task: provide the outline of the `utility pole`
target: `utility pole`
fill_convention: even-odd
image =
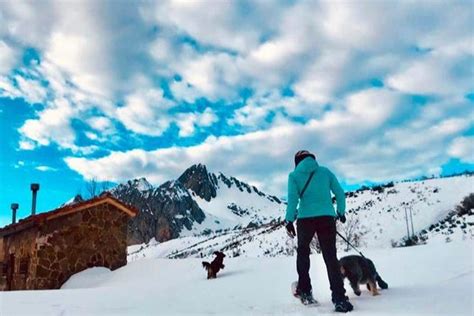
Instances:
[[[411,226],[412,234],[413,238],[415,236],[414,233],[413,219],[412,214],[412,206],[410,206],[410,214]]]
[[[410,239],[410,235],[409,226],[408,219],[407,208],[405,205],[405,215],[407,230],[407,237],[408,241]]]

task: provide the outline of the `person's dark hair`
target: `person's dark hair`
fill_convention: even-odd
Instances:
[[[295,167],[304,159],[308,157],[313,157],[311,158],[315,159],[315,155],[306,150],[299,150],[295,155],[294,159],[295,163]]]

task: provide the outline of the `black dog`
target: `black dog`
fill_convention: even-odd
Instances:
[[[388,287],[387,283],[383,280],[377,272],[373,263],[370,259],[360,256],[354,255],[344,257],[339,260],[340,268],[343,278],[347,277],[354,292],[357,296],[361,295],[361,291],[358,284],[367,284],[367,289],[371,292],[373,296],[380,294],[377,289],[377,282],[381,289],[387,289]]]
[[[216,278],[217,274],[220,270],[220,269],[224,269],[223,258],[224,260],[225,255],[224,253],[217,251],[213,254],[217,256],[216,257],[211,263],[206,262],[202,262],[203,267],[208,271],[207,279],[211,279]]]

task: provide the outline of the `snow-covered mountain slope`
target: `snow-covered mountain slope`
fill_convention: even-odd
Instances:
[[[199,164],[188,169],[178,180],[184,184],[188,189],[193,198],[206,215],[206,219],[186,235],[206,230],[223,230],[238,227],[245,227],[250,224],[256,227],[282,216],[285,209],[285,204],[275,196],[268,195],[258,190],[255,186],[251,186],[233,177],[228,177],[221,173],[217,174],[208,172],[206,166]]]
[[[338,231],[361,249],[378,247],[382,248],[391,247],[393,243],[401,240],[407,234],[406,209],[409,220],[411,210],[415,235],[428,230],[433,225],[445,219],[465,197],[474,191],[473,183],[474,177],[467,175],[453,177],[398,183],[348,193],[347,202],[347,220],[345,224],[338,223]],[[275,225],[278,221],[272,223],[245,229],[224,230],[211,233],[205,236],[200,236],[181,238],[165,243],[154,243],[142,245],[129,249],[129,260],[134,260],[145,257],[151,258],[162,257],[178,258],[207,256],[216,250],[222,250],[231,256],[244,256],[253,257],[291,255],[295,250],[295,242],[287,237],[284,227]],[[462,229],[459,234],[453,234],[450,239],[474,239],[474,221],[470,219],[472,215],[466,214],[463,218],[454,220],[464,221],[465,225],[459,224]],[[432,229],[428,237],[428,242],[442,239],[446,240],[446,235],[441,238],[434,238],[439,234],[445,234],[450,232]],[[347,244],[339,238],[338,243],[340,250],[348,250]],[[409,221],[410,235],[412,226]]]
[[[176,315],[334,315],[326,272],[322,256],[314,254],[311,258],[311,276],[314,295],[322,305],[312,308],[304,306],[290,294],[290,285],[297,277],[294,257],[264,258],[224,258],[225,269],[220,272],[216,280],[206,280],[206,273],[201,264],[202,259],[169,260],[165,259],[139,260],[112,272],[98,268],[84,271],[72,277],[61,290],[0,292],[0,316],[25,315]],[[365,254],[374,261],[378,271],[389,285],[389,290],[382,290],[380,296],[372,297],[363,286],[360,298],[354,295],[346,281],[347,294],[354,306],[353,315],[368,316],[472,315],[474,311],[472,303],[473,269],[472,255],[473,247],[473,241],[432,244],[406,248],[372,249]]]
[[[140,244],[154,239],[164,241],[179,237],[196,235],[249,226],[257,226],[267,223],[283,214],[285,206],[277,197],[268,195],[249,185],[233,177],[228,177],[222,173],[216,174],[208,171],[205,165],[197,164],[187,169],[178,179],[167,182],[155,188],[143,178],[129,181],[112,189],[111,193],[121,200],[138,208],[140,212],[129,224],[129,244]]]
[[[461,240],[472,239],[474,235],[474,193],[472,193],[462,201],[460,205],[458,205],[454,211],[450,212],[447,216],[423,230],[418,234],[418,238],[424,240],[428,240],[431,242],[436,240],[439,241],[450,242],[454,240]]]
[[[443,218],[459,204],[465,197],[474,192],[474,177],[463,174],[463,176],[425,180],[421,181],[396,183],[393,187],[388,187],[354,192],[353,196],[347,199],[348,212],[351,216],[359,219],[360,225],[360,230],[366,232],[364,241],[368,247],[383,247],[407,235],[406,211],[409,221],[408,226],[411,232],[410,210],[412,215],[414,233],[416,234]]]

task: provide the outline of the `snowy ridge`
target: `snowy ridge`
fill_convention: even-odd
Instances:
[[[157,187],[153,187],[145,178],[130,180],[112,189],[111,193],[119,199],[138,208],[141,212],[129,222],[129,245],[140,244],[154,240],[164,241],[180,237],[198,235],[251,226],[256,227],[269,222],[283,215],[285,204],[276,197],[268,195],[255,188],[233,177],[229,177],[221,173],[216,174],[208,171],[206,165],[196,164],[185,170],[178,179],[168,181]]]
[[[150,190],[154,189],[153,188],[153,187],[144,177],[136,179],[130,180],[123,184],[119,184],[119,186],[113,190],[121,189],[120,188],[121,186],[126,187],[130,189],[135,189],[142,192]]]
[[[342,225],[338,222],[338,231],[347,237],[349,227],[353,226],[360,236],[359,240],[353,242],[362,249],[373,248],[390,248],[394,242],[400,241],[407,233],[405,210],[412,211],[414,233],[419,234],[433,226],[428,236],[428,243],[444,241],[448,235],[452,235],[449,240],[474,239],[474,221],[472,215],[467,214],[460,218],[456,218],[454,222],[459,221],[459,229],[450,229],[457,233],[448,232],[449,227],[443,230],[435,231],[435,225],[446,218],[466,196],[473,192],[473,177],[468,174],[454,177],[396,183],[348,193],[347,202],[347,223]],[[273,222],[252,227],[231,229],[228,225],[208,232],[204,235],[183,237],[169,242],[142,245],[140,250],[129,251],[129,262],[142,258],[155,258],[159,257],[178,258],[209,256],[216,250],[222,250],[232,257],[243,256],[252,257],[293,255],[295,250],[295,241],[288,238],[283,226],[277,224],[284,213],[284,207]],[[199,206],[221,217],[222,206],[230,201],[224,199],[208,202],[202,199],[197,198]],[[348,250],[346,243],[339,239],[338,246],[341,250]],[[238,219],[226,214],[230,223]],[[435,237],[443,233],[443,237]],[[207,225],[205,220],[202,224]]]
[[[225,229],[239,227],[245,227],[251,224],[256,227],[283,216],[286,207],[284,203],[277,198],[263,193],[253,186],[250,186],[232,177],[228,178],[220,172],[218,176],[211,172],[209,176],[213,179],[214,189],[217,195],[207,200],[200,196],[190,187],[189,191],[193,198],[206,215],[206,220],[198,227],[201,231],[205,227],[212,230],[219,229]],[[216,227],[216,219],[218,222]]]

